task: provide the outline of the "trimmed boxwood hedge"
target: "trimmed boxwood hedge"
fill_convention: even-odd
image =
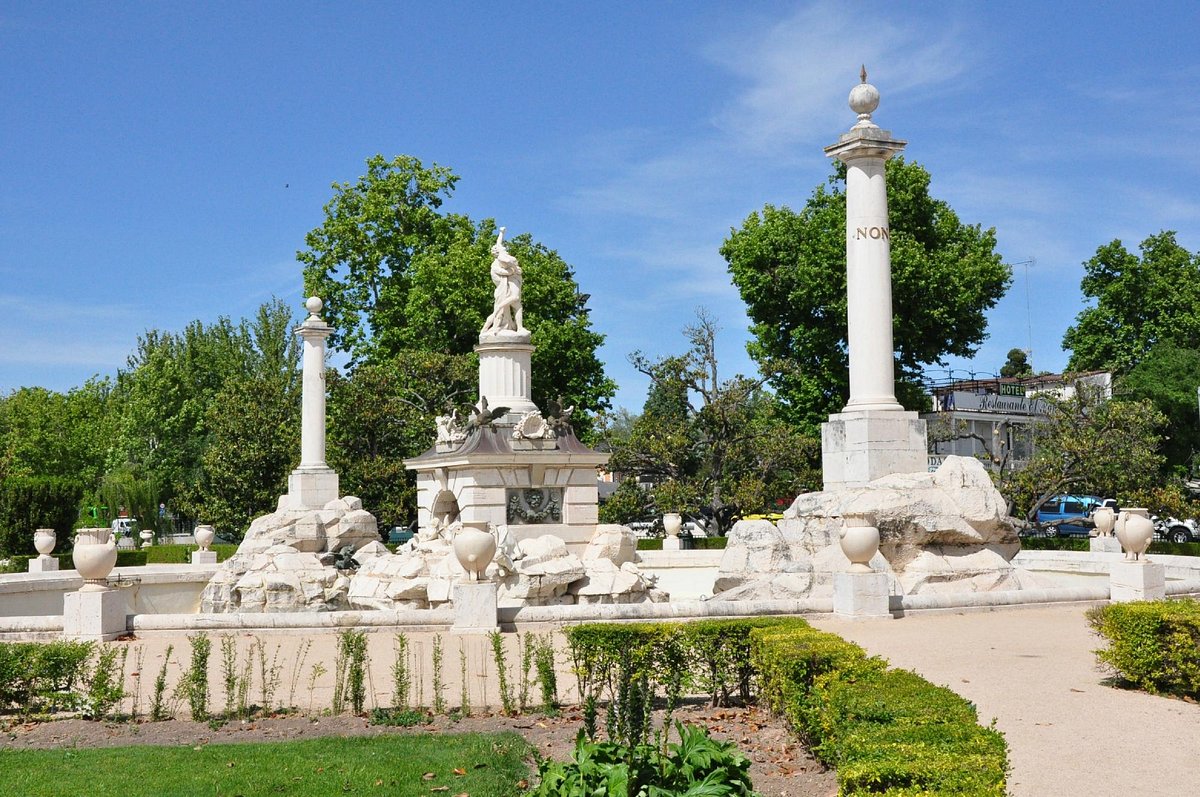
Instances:
[[[1087,616],[1092,629],[1107,640],[1109,646],[1095,652],[1099,661],[1107,666],[1121,679],[1138,688],[1154,693],[1164,693],[1200,699],[1200,602],[1189,599],[1108,604],[1090,609]]]
[[[733,696],[754,697],[784,717],[822,761],[837,769],[841,795],[1004,795],[1008,768],[1007,747],[1002,735],[993,727],[980,727],[974,705],[946,688],[935,686],[913,672],[889,668],[885,660],[868,656],[861,648],[830,633],[818,631],[799,618],[759,618],[675,623],[585,624],[565,629],[582,695],[597,695],[606,686],[611,697],[619,678],[646,675],[661,691],[684,690],[708,692],[716,704]]]
[[[726,548],[728,537],[693,537],[680,539],[690,540],[690,548],[697,550],[722,550]],[[637,545],[637,550],[663,550],[663,538],[638,538]]]
[[[199,548],[195,545],[156,545],[148,548],[132,550],[119,550],[115,567],[135,567],[150,564],[185,564],[190,562],[190,554]],[[37,556],[9,556],[9,564],[5,571],[16,573],[28,571],[28,561]],[[222,562],[231,557],[239,547],[235,544],[215,544],[210,547],[216,552],[218,562]],[[74,570],[71,552],[51,554],[59,561],[60,570]]]
[[[1087,551],[1090,549],[1089,538],[1081,537],[1020,537],[1022,549],[1035,550]],[[1148,554],[1192,556],[1200,556],[1200,542],[1176,543],[1163,540],[1156,540],[1151,543]]]

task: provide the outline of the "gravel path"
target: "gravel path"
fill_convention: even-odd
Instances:
[[[1087,626],[1083,606],[1073,605],[984,612],[917,614],[899,620],[851,621],[823,618],[812,619],[813,625],[856,642],[871,653],[886,657],[894,666],[911,669],[975,702],[983,723],[994,717],[1009,742],[1011,764],[1010,793],[1016,797],[1058,795],[1100,797],[1200,795],[1200,704],[1108,687],[1092,651],[1102,644]]]

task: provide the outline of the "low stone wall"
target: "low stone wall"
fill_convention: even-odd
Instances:
[[[201,593],[218,566],[168,565],[148,565],[141,567],[116,568],[108,580],[125,596],[127,614],[182,613],[195,612],[198,608]],[[48,573],[0,574],[0,618],[43,616],[61,616],[63,612],[63,596],[80,588],[83,580],[74,569]]]

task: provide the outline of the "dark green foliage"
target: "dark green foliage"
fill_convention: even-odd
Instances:
[[[488,636],[493,654],[493,660],[496,667],[503,713],[511,716],[516,714],[516,706],[509,677],[509,670],[503,636],[499,631],[492,631]]]
[[[1119,678],[1138,688],[1154,693],[1158,692],[1200,699],[1200,602],[1184,599],[1173,601],[1118,603],[1092,608],[1088,613],[1088,620],[1093,630],[1107,640],[1109,647],[1096,651],[1098,660],[1112,669]]]
[[[1097,303],[1080,312],[1074,325],[1064,335],[1063,348],[1073,351],[1068,366],[1071,371],[1110,370],[1117,374],[1127,374],[1144,359],[1156,344],[1170,342],[1182,349],[1200,349],[1200,255],[1191,253],[1178,244],[1174,231],[1164,231],[1145,239],[1140,246],[1141,255],[1130,253],[1119,239],[1100,247],[1093,258],[1084,263],[1085,274],[1080,284],[1083,295]]]
[[[420,725],[427,724],[432,721],[432,716],[423,710],[402,708],[374,708],[370,714],[370,724],[374,725],[400,727],[413,727]]]
[[[101,646],[97,651],[95,661],[88,674],[82,701],[82,714],[87,719],[103,720],[118,705],[125,695],[124,682],[124,665],[129,651],[128,647]]]
[[[0,711],[18,710],[27,714],[53,710],[64,707],[63,702],[87,676],[87,665],[95,647],[90,643],[64,641],[45,643],[0,643]]]
[[[84,490],[83,484],[73,479],[51,476],[10,476],[0,481],[0,555],[37,555],[33,546],[33,533],[38,528],[54,528],[60,543],[68,538],[77,517]]]
[[[830,413],[839,412],[848,398],[845,232],[846,228],[845,167],[836,162],[828,186],[819,186],[799,212],[770,205],[751,215],[728,237],[721,249],[753,323],[750,353],[771,380],[790,420],[813,434]],[[918,164],[894,157],[886,166],[892,269],[894,325],[898,397],[909,409],[920,409],[921,393],[914,389],[922,368],[951,355],[970,358],[985,337],[986,314],[1006,291],[1012,275],[995,250],[995,231],[963,223],[947,203],[930,196],[930,174]]]
[[[207,634],[201,632],[189,637],[191,648],[191,663],[189,668],[184,674],[180,688],[187,698],[192,720],[199,722],[207,720],[209,716],[208,663],[211,652],[212,644]],[[264,707],[265,711],[270,707]]]
[[[1167,419],[1161,447],[1167,466],[1176,467],[1188,472],[1200,471],[1200,418],[1198,418],[1197,389],[1200,385],[1200,350],[1182,347],[1166,340],[1152,347],[1140,362],[1123,378],[1118,381],[1116,389],[1117,395],[1122,398],[1149,400]]]
[[[647,520],[654,514],[653,499],[649,491],[638,486],[636,479],[631,477],[622,479],[616,490],[599,505],[599,522],[604,523],[624,524]]]
[[[548,634],[536,640],[533,652],[542,702],[542,711],[548,714],[556,714],[558,706],[556,660],[552,634]]]
[[[676,724],[679,742],[667,744],[665,752],[656,745],[642,744],[633,745],[590,741],[581,730],[570,762],[543,761],[539,764],[540,784],[533,793],[541,797],[572,797],[646,795],[650,797],[751,797],[753,793],[749,773],[750,761],[732,743],[712,740],[704,728]]]
[[[153,692],[149,717],[152,722],[163,721],[170,718],[169,708],[166,701],[167,674],[171,656],[173,652],[173,645],[169,644],[164,652],[162,664],[154,682]]]
[[[1021,537],[1022,549],[1031,550],[1087,551],[1091,548],[1088,539],[1080,537]],[[1156,554],[1182,556],[1200,556],[1200,542],[1184,543],[1176,543],[1160,540],[1154,540],[1151,544],[1147,554]]]
[[[181,564],[190,563],[190,554],[200,549],[195,545],[156,545],[143,550],[147,564]],[[213,544],[209,548],[217,553],[217,562],[223,562],[237,552],[237,544]]]
[[[1007,359],[1000,369],[1000,376],[1004,378],[1016,378],[1032,376],[1033,372],[1032,368],[1028,361],[1028,355],[1024,349],[1014,348],[1007,353]]]
[[[686,538],[683,547],[699,550],[722,550],[727,547],[728,537],[692,537]],[[663,538],[638,538],[637,543],[637,550],[663,550]]]

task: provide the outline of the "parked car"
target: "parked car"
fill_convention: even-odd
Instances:
[[[1200,542],[1200,530],[1196,520],[1192,519],[1179,520],[1173,517],[1168,517],[1156,522],[1156,532],[1169,541],[1177,543]]]
[[[1091,513],[1104,502],[1099,496],[1056,495],[1044,502],[1037,514],[1037,523],[1045,526],[1045,533],[1050,536],[1089,536],[1095,525],[1090,521]],[[1054,525],[1044,525],[1059,521]]]

